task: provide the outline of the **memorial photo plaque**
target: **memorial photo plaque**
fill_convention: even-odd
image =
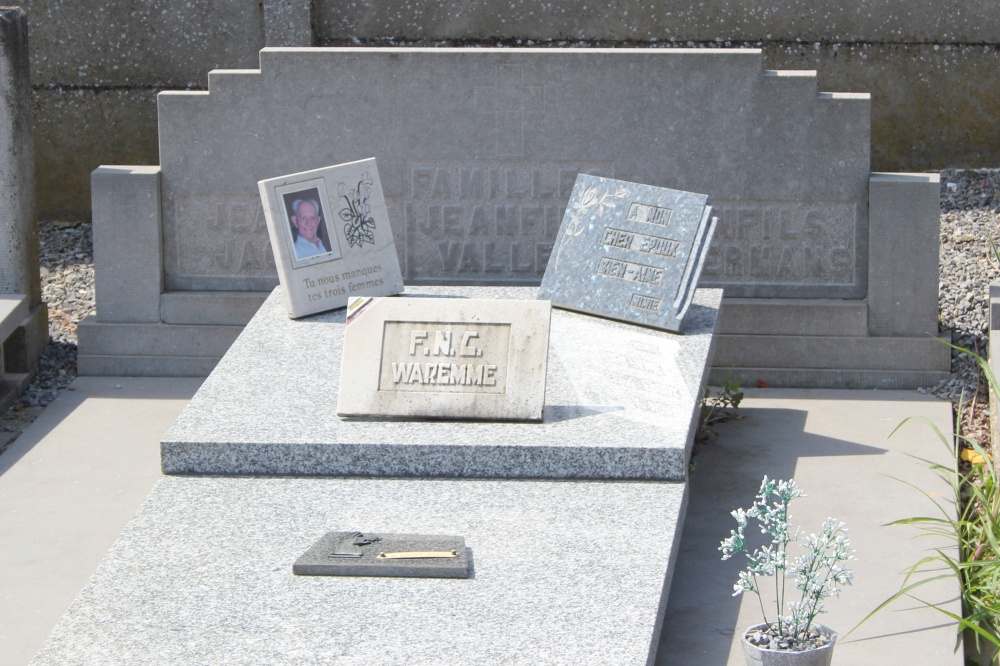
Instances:
[[[403,283],[375,160],[369,159],[258,182],[279,280],[287,295],[289,316],[295,318],[345,306],[349,297],[363,295],[383,296],[402,292]]]
[[[293,573],[297,575],[326,576],[361,576],[439,578],[468,578],[470,574],[468,553],[463,536],[404,534],[377,534],[354,532],[328,532],[293,564]]]
[[[705,195],[580,174],[576,180],[537,298],[551,300],[554,306],[678,332],[693,296],[715,226]]]
[[[343,416],[417,417],[474,420],[510,420],[541,421],[543,412],[550,315],[549,301],[479,300],[452,298],[364,298],[351,299],[348,307],[337,414]]]

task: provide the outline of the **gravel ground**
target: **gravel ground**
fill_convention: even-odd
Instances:
[[[991,238],[1000,244],[1000,169],[942,171],[939,298],[939,317],[943,327],[952,331],[953,344],[986,357],[987,352],[989,317],[988,287],[991,282],[1000,282],[1000,261],[991,246]],[[989,404],[986,386],[975,359],[966,353],[953,352],[951,379],[927,390],[940,397],[965,404],[962,417],[962,432],[989,449]]]
[[[1000,239],[1000,169],[945,171],[941,173],[941,214],[939,308],[942,326],[952,331],[954,344],[986,356],[988,321],[988,284],[1000,280],[1000,264],[990,248],[990,238]],[[94,312],[94,281],[90,225],[48,221],[39,224],[40,257],[43,297],[49,308],[50,341],[41,358],[38,375],[18,402],[0,418],[0,452],[76,377],[76,325],[84,317]],[[964,431],[984,444],[988,444],[988,402],[983,380],[974,359],[967,354],[955,352],[952,357],[952,373],[949,380],[919,390],[958,403],[963,397],[968,407],[963,419]]]
[[[63,390],[67,388],[76,376],[77,339],[76,334],[77,323],[86,316],[94,313],[94,279],[91,228],[89,224],[44,221],[39,223],[40,266],[43,299],[48,305],[50,339],[40,358],[37,375],[20,398],[0,419],[0,453]]]

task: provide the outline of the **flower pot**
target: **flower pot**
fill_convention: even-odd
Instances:
[[[824,625],[816,624],[812,626],[829,639],[827,644],[814,649],[801,651],[787,650],[775,650],[759,647],[751,643],[746,639],[746,635],[755,630],[765,629],[768,625],[760,624],[748,628],[741,636],[741,641],[748,666],[827,666],[831,664],[835,642],[838,636],[836,632]]]

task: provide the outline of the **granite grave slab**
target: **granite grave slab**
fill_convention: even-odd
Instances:
[[[403,283],[375,159],[369,159],[263,180],[258,183],[274,259],[277,265],[279,282],[285,290],[289,316],[298,317],[345,306],[351,296],[383,296],[402,292]]]
[[[359,663],[374,664],[590,664],[643,665],[655,654],[683,517],[686,484],[639,482],[486,480],[165,477],[157,485],[31,663],[36,666],[76,663],[147,665],[206,663],[220,664]],[[379,533],[463,534],[473,556],[469,579],[295,576],[289,567],[324,531],[348,530],[360,525]]]
[[[708,196],[581,174],[577,179],[539,290],[539,298],[549,298],[556,306],[679,332],[697,285],[716,223],[707,204]]]
[[[454,420],[541,421],[543,413],[551,304],[547,301],[408,298],[352,298],[346,313],[337,415],[346,416],[424,417]]]
[[[552,310],[543,420],[536,423],[451,422],[422,420],[344,419],[335,416],[337,395],[343,374],[341,365],[346,314],[343,309],[293,321],[285,316],[282,292],[275,290],[161,442],[162,466],[166,474],[271,474],[536,478],[685,479],[693,433],[711,356],[714,326],[721,294],[719,290],[698,290],[680,335],[568,311]],[[421,287],[406,290],[406,299],[535,299],[536,288]]]

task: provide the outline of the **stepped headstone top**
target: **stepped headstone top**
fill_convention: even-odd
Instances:
[[[351,296],[383,296],[402,292],[403,283],[375,159],[369,159],[265,180],[258,183],[279,280],[285,291],[289,316],[299,317],[345,306]]]
[[[343,356],[337,413],[342,416],[422,417],[448,419],[541,421],[543,411],[549,334],[550,302],[544,301],[438,298],[367,298],[350,299],[344,331]]]
[[[728,296],[856,298],[867,294],[867,192],[869,172],[868,95],[817,93],[815,72],[777,73],[764,71],[761,51],[748,49],[660,49],[266,48],[260,54],[260,70],[211,71],[207,92],[163,92],[158,96],[162,184],[164,286],[169,290],[270,290],[276,283],[264,216],[253,184],[266,178],[374,156],[378,158],[384,195],[406,284],[539,285],[577,175],[582,173],[709,194],[719,225],[703,271],[702,286],[726,286]]]
[[[539,291],[539,298],[550,299],[556,306],[679,332],[695,290],[715,226],[705,195],[586,175],[580,175],[576,182]]]

